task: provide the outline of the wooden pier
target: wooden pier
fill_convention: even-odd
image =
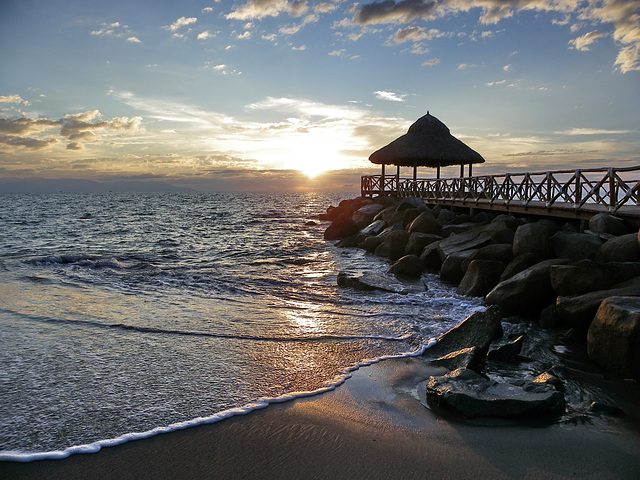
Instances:
[[[374,175],[361,177],[361,196],[368,197],[382,195],[404,197],[413,196],[422,198],[426,203],[486,210],[587,220],[597,213],[608,213],[622,218],[636,226],[640,226],[640,166],[623,168],[605,168],[550,171],[546,172],[475,176],[439,179],[402,178],[398,175]]]

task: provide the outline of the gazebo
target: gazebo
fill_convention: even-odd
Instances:
[[[398,179],[401,166],[413,167],[413,180],[417,180],[417,167],[422,166],[437,168],[437,178],[440,178],[440,167],[455,165],[460,165],[460,176],[464,177],[464,165],[469,164],[469,176],[472,176],[472,164],[485,162],[481,155],[450,134],[449,128],[439,120],[428,113],[420,118],[409,128],[408,132],[370,155],[369,159],[372,163],[382,165],[382,177],[385,178],[385,165],[396,165]]]

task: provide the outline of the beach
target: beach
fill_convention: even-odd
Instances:
[[[566,478],[635,479],[640,469],[640,436],[638,431],[637,384],[621,385],[616,393],[627,414],[623,418],[597,417],[581,422],[536,427],[503,422],[472,422],[440,416],[424,405],[423,391],[426,378],[441,371],[418,358],[386,360],[357,370],[344,384],[324,394],[271,405],[267,408],[212,424],[178,431],[103,449],[96,454],[76,454],[62,460],[48,460],[25,463],[9,462],[0,465],[3,479],[40,479],[44,478],[85,479],[126,479],[275,478],[458,479],[562,479]]]

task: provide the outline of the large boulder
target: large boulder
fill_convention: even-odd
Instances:
[[[574,260],[587,259],[593,259],[596,253],[602,244],[602,240],[592,235],[584,233],[572,233],[559,231],[550,240],[552,248],[557,258],[566,258]]]
[[[518,418],[529,417],[552,416],[560,415],[565,412],[566,406],[564,395],[551,386],[546,384],[523,381],[515,381],[511,383],[497,382],[486,378],[471,370],[461,368],[443,376],[431,376],[428,382],[426,394],[428,405],[449,410],[470,418],[482,417]]]
[[[640,378],[640,297],[609,297],[602,302],[588,330],[587,345],[589,357],[600,365],[622,377]]]
[[[582,295],[563,297],[565,296],[558,296],[556,302],[556,310],[560,319],[566,324],[579,330],[586,330],[589,326],[595,315],[602,301],[608,297],[617,296],[632,297],[640,295],[640,277],[637,277],[621,283],[608,290],[602,290],[591,292]]]
[[[346,287],[364,291],[380,290],[395,293],[403,294],[423,292],[425,287],[415,284],[407,284],[400,282],[394,278],[369,272],[359,274],[355,274],[344,272],[339,272],[337,279],[337,284],[341,287]]]
[[[501,276],[500,281],[504,281],[525,270],[543,261],[543,259],[539,254],[535,253],[526,253],[513,258],[507,265],[504,271]]]
[[[457,284],[462,280],[464,273],[462,266],[466,259],[468,259],[476,250],[467,250],[452,253],[446,257],[440,268],[440,278],[444,281]]]
[[[639,237],[638,233],[632,233],[612,238],[605,242],[598,250],[595,257],[595,261],[606,262],[636,262],[640,261],[640,252]]]
[[[509,230],[505,223],[501,222],[498,222],[474,228],[465,232],[447,237],[438,244],[438,252],[443,262],[451,253],[474,249],[478,249],[487,245],[494,243],[505,243],[495,241],[496,238],[500,238],[504,232]]]
[[[525,253],[534,253],[538,254],[543,258],[550,258],[552,254],[550,236],[554,233],[547,222],[538,221],[536,222],[523,224],[516,229],[513,241],[513,255],[516,257]]]
[[[489,260],[502,262],[504,267],[513,259],[512,246],[510,243],[498,243],[494,244],[488,245],[477,250],[466,260],[462,267],[464,271],[466,271],[469,263],[475,260]]]
[[[378,213],[384,209],[384,206],[377,203],[370,203],[360,208],[353,213],[352,218],[356,223],[362,225],[366,225],[370,224]]]
[[[331,224],[324,232],[324,238],[327,240],[336,240],[348,237],[354,235],[359,231],[359,228],[348,213],[342,213],[335,218]]]
[[[526,315],[538,313],[555,300],[556,296],[551,284],[550,275],[550,270],[553,265],[567,264],[570,260],[562,259],[551,259],[539,263],[527,269],[500,283],[487,294],[485,298],[486,303],[490,305],[501,305],[505,315]]]
[[[420,256],[422,263],[424,269],[430,271],[439,271],[441,268],[443,262],[439,254],[438,250],[438,246],[441,240],[439,240],[425,247],[422,252]]]
[[[640,276],[640,262],[621,262],[601,263],[588,260],[582,260],[570,264],[553,266],[550,272],[553,289],[560,296],[573,296],[595,291],[608,289],[619,283]]]
[[[389,232],[385,237],[384,242],[375,249],[375,254],[379,256],[386,257],[393,261],[400,259],[404,254],[405,248],[410,235],[406,230],[395,230]]]
[[[496,306],[491,306],[483,312],[475,312],[453,328],[438,337],[435,345],[425,351],[424,356],[432,359],[440,357],[471,347],[478,347],[485,355],[491,342],[502,335],[502,328],[501,324],[502,312],[500,308]]]
[[[491,260],[472,260],[457,288],[457,293],[462,295],[483,297],[495,287],[498,283],[501,275],[505,268],[505,264],[499,261]],[[472,254],[469,259],[474,256]]]
[[[405,247],[405,254],[408,255],[412,254],[420,256],[422,253],[425,247],[443,238],[439,236],[434,234],[428,234],[415,232],[411,234]]]
[[[411,233],[417,232],[421,233],[430,234],[440,235],[442,228],[441,224],[437,221],[433,214],[429,211],[423,211],[409,224],[407,230]]]
[[[625,224],[623,220],[610,214],[600,213],[593,216],[589,221],[589,230],[596,233],[615,236],[624,235],[630,233],[629,227]]]
[[[415,255],[405,255],[396,261],[390,268],[390,273],[401,277],[418,278],[422,275],[422,263],[419,257]]]
[[[380,234],[387,227],[387,223],[382,220],[376,220],[371,223],[360,231],[361,234],[365,236],[375,236]]]
[[[444,367],[451,371],[461,368],[467,368],[475,371],[479,370],[486,354],[479,347],[468,347],[463,349],[456,351],[430,361],[433,365]]]

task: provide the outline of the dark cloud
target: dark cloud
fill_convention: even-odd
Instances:
[[[434,18],[434,12],[438,5],[436,1],[412,0],[404,0],[397,2],[390,0],[386,0],[381,2],[376,2],[362,6],[356,10],[354,17],[354,22],[361,25],[384,23],[393,23],[408,22],[421,19],[424,20]]]

